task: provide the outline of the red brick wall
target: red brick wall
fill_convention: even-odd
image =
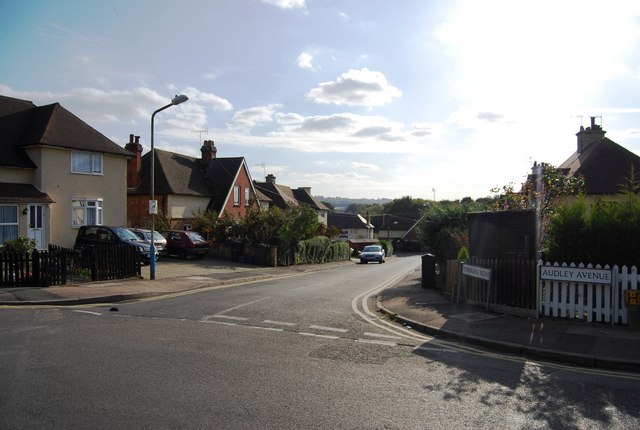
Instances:
[[[228,199],[224,205],[223,213],[233,216],[238,217],[246,215],[248,207],[259,208],[252,190],[251,193],[252,202],[250,207],[246,205],[245,196],[245,188],[251,188],[251,182],[245,166],[243,165],[239,175],[234,185],[239,185],[241,189],[240,192],[240,206],[234,206],[233,189],[233,185]]]

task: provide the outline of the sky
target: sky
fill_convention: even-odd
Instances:
[[[577,150],[576,133],[594,117],[612,140],[640,156],[640,1],[396,0],[3,0],[0,4],[0,95],[29,100],[39,106],[57,102],[122,147],[132,134],[139,136],[145,152],[149,150],[151,115],[178,94],[186,94],[190,100],[157,113],[154,124],[154,147],[199,158],[203,140],[214,140],[218,157],[245,157],[253,180],[263,181],[266,174],[275,174],[277,183],[293,187],[309,187],[315,196],[355,198],[414,198],[450,200],[491,196],[491,188],[523,183],[534,161],[559,165]]]

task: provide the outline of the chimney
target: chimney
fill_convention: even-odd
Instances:
[[[129,143],[125,144],[125,149],[133,153],[134,157],[127,160],[127,188],[137,188],[140,182],[141,163],[142,155],[142,146],[139,142],[140,136],[135,136],[130,133]]]
[[[586,129],[582,126],[580,127],[580,131],[576,134],[577,138],[577,152],[580,153],[584,152],[588,146],[592,144],[602,140],[604,137],[606,132],[602,128],[601,126],[596,124],[595,121],[596,117],[590,117],[591,121],[591,126],[586,128]]]
[[[213,159],[216,158],[217,149],[214,144],[214,140],[205,140],[202,147],[201,148],[202,160],[204,161],[208,161]]]
[[[271,183],[275,184],[276,182],[276,177],[272,174],[268,174],[265,178],[265,179],[267,183]]]

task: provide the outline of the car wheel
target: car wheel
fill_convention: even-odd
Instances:
[[[185,250],[183,249],[179,249],[177,253],[178,257],[182,259],[186,259],[187,258],[187,254]]]
[[[367,264],[367,261],[363,260],[360,260],[360,263],[363,264]]]

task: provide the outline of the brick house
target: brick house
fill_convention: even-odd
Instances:
[[[212,140],[205,140],[201,149],[201,159],[162,150],[155,149],[154,185],[154,196],[158,203],[158,208],[169,220],[172,228],[182,229],[191,224],[196,212],[215,211],[220,218],[225,215],[239,217],[244,215],[249,208],[258,208],[256,192],[244,157],[217,157],[217,149]],[[130,135],[130,140],[124,147],[135,155],[128,164],[127,175],[127,209],[129,226],[146,226],[149,219],[150,181],[151,152],[142,155],[142,147],[137,136]]]

